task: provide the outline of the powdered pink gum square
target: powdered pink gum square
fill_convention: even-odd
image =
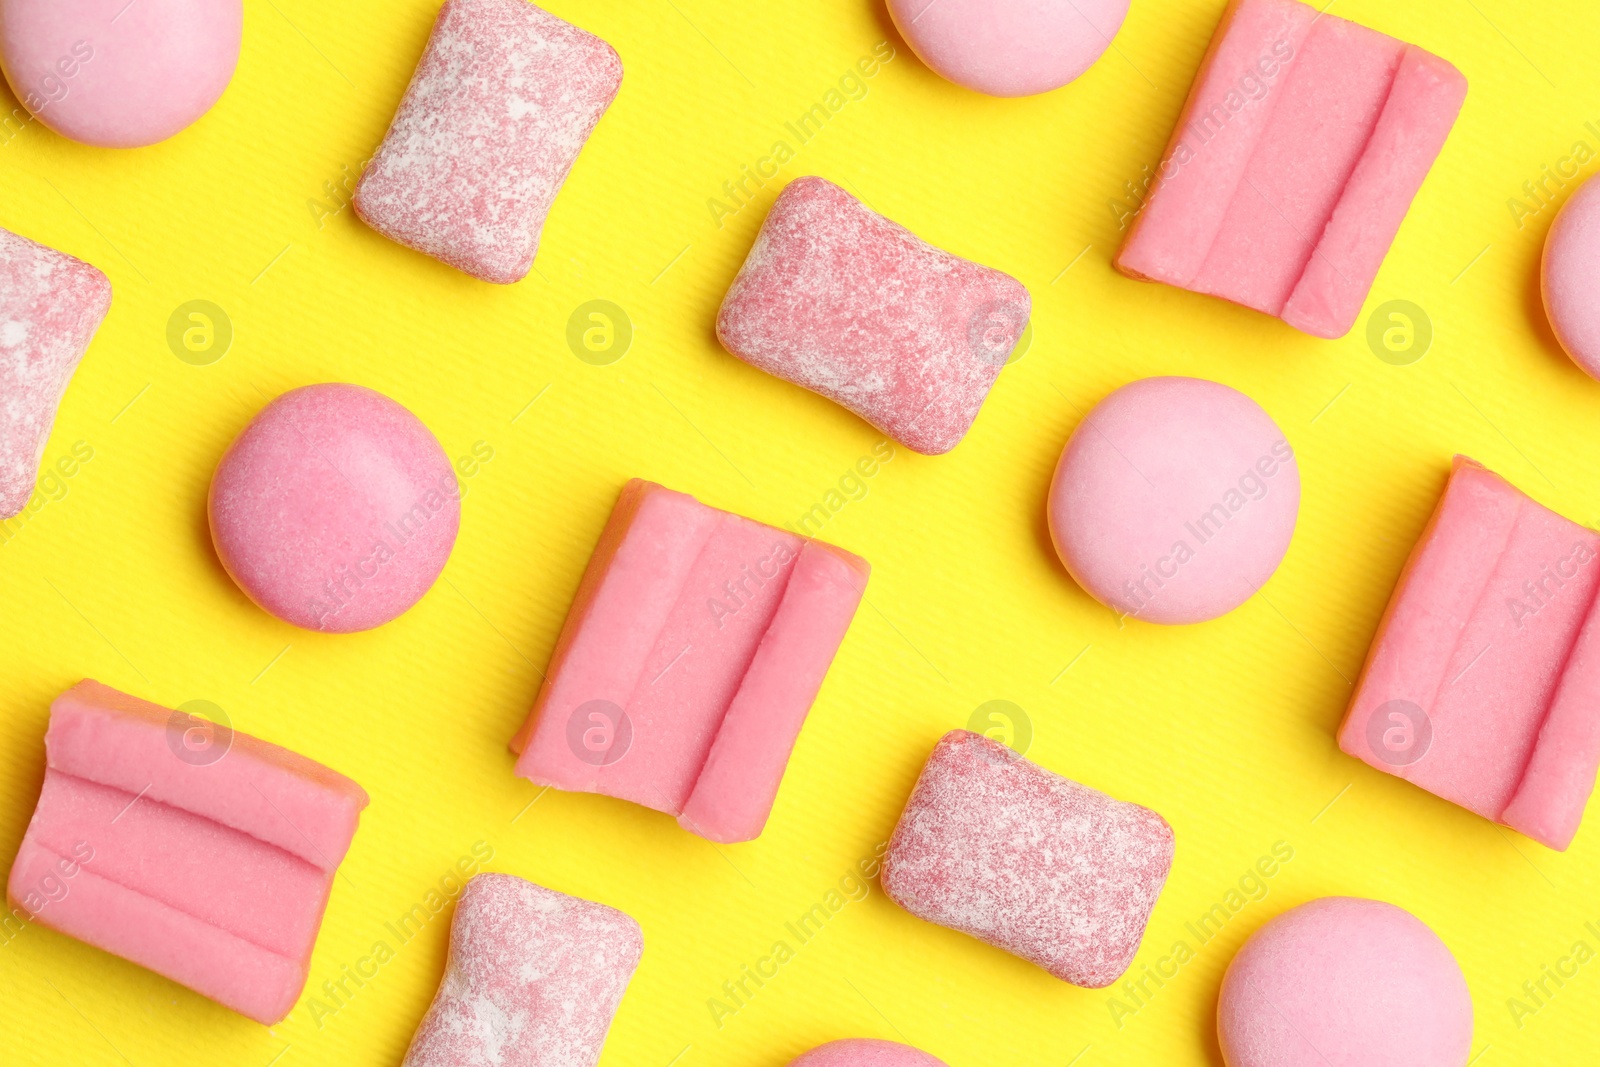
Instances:
[[[47,764],[40,799],[9,875],[8,896],[34,921],[155,971],[263,1024],[272,1025],[289,1014],[302,988],[335,873],[348,849],[367,796],[356,783],[298,754],[86,680],[55,699],[46,738]]]
[[[717,322],[718,338],[729,351],[755,367],[834,400],[913,450],[931,455],[949,452],[966,433],[1029,321],[1032,303],[1026,287],[1008,275],[942,251],[871,210],[841,188],[816,176],[793,180],[778,197],[722,305]]]
[[[1567,848],[1578,828],[1600,764],[1600,626],[1595,596],[1600,587],[1600,536],[1548,510],[1469,458],[1457,456],[1446,492],[1408,560],[1380,625],[1338,739],[1343,751],[1558,850]]]
[[[0,520],[19,514],[33,495],[39,466],[61,401],[72,376],[111,304],[111,286],[105,275],[91,265],[0,228]]]
[[[1468,84],[1450,63],[1418,48],[1293,0],[1233,0],[1223,17],[1168,146],[1150,196],[1117,258],[1118,269],[1131,276],[1214,295],[1275,316],[1307,333],[1326,338],[1342,337],[1354,325],[1373,280],[1462,106]]]
[[[474,876],[463,891],[452,922],[446,971],[436,996],[412,1040],[402,1067],[593,1067],[598,1062],[610,1025],[643,952],[642,932],[634,920],[618,910],[555,892],[517,877],[493,873]]]
[[[586,140],[619,91],[622,63],[608,43],[523,0],[447,0],[389,131],[357,187],[353,204],[362,218],[379,233],[486,281],[505,284],[521,280],[531,269],[547,214]]]
[[[1000,743],[960,729],[944,736],[926,764],[891,840],[881,876],[884,892],[914,916],[970,935],[1038,965],[1057,978],[1089,989],[1113,984],[1130,966],[1174,858],[1174,837],[1166,821],[1148,808],[1120,801],[1037,766]]]
[[[635,478],[624,488],[579,587],[529,719],[512,743],[517,774],[542,785],[613,796],[677,816],[684,827],[713,841],[753,840],[764,828],[797,736],[859,604],[870,569],[865,561],[841,549],[706,506],[689,496]]]

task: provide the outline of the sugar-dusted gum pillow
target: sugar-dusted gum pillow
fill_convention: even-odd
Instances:
[[[595,1067],[614,1016],[643,953],[643,936],[637,921],[616,909],[556,892],[512,875],[489,873],[474,876],[463,891],[452,920],[445,973],[434,1000],[415,1033],[402,1067]]]
[[[1600,378],[1600,182],[1588,181],[1561,207],[1547,237],[1542,260],[1542,294],[1549,321],[1562,346],[1573,361],[1591,377]]]
[[[1150,809],[1116,799],[1031,763],[1002,744],[960,729],[942,737],[927,762],[896,827],[883,862],[881,883],[886,895],[915,916],[974,937],[1039,966],[1057,978],[1089,989],[1114,983],[1130,966],[1173,862],[1175,837],[1165,819]]]
[[[1087,592],[1119,613],[1158,623],[1194,623],[1221,616],[1245,602],[1272,576],[1288,548],[1297,519],[1301,483],[1292,447],[1271,417],[1248,396],[1222,384],[1194,378],[1164,377],[1139,380],[1118,389],[1094,407],[1072,434],[1058,464],[1049,495],[1049,525],[1057,551],[1070,573]]]
[[[1470,1053],[1473,1031],[1473,1008],[1465,978],[1450,950],[1424,923],[1405,910],[1380,901],[1332,896],[1304,904],[1269,921],[1246,941],[1230,964],[1221,987],[1218,1010],[1219,1042],[1228,1067],[1464,1067]]]
[[[1408,210],[1445,143],[1467,93],[1461,72],[1434,54],[1294,0],[1234,0],[1224,14],[1167,148],[1151,193],[1115,262],[1119,270],[1133,277],[1215,295],[1280,318],[1301,331],[1327,339],[1349,332]]]
[[[0,0],[0,62],[18,99],[46,125],[68,138],[90,145],[123,148],[149,145],[168,139],[198,120],[217,102],[233,76],[240,52],[243,14],[241,0],[9,0]]]
[[[842,549],[705,505],[692,497],[637,478],[625,486],[583,576],[528,720],[512,742],[517,774],[539,784],[609,795],[674,815],[685,828],[713,841],[736,842],[757,838],[766,824],[797,737],[860,603],[870,570],[865,561]]]
[[[1407,561],[1376,634],[1337,740],[1344,752],[1558,850],[1566,849],[1578,830],[1600,763],[1600,535],[1546,508],[1479,463],[1457,456],[1443,497]]]
[[[1000,97],[1026,96],[1053,90],[1078,78],[1107,50],[1126,17],[1130,0],[888,0],[889,11],[898,29],[925,63],[944,78],[973,90]]]
[[[110,306],[112,294],[109,279],[90,264],[0,228],[0,521],[18,515],[33,497],[39,466],[61,401],[73,375]]]
[[[1027,288],[1010,276],[936,248],[872,210],[838,186],[815,176],[793,180],[778,197],[719,311],[716,330],[722,345],[745,362],[835,401],[915,451],[931,455],[949,452],[964,437],[1027,325],[1032,307]]]
[[[546,218],[581,149],[618,92],[623,74],[620,58],[607,42],[523,0],[447,0],[385,139],[362,176],[354,197],[355,210],[369,226],[395,241],[488,282],[507,284],[521,280],[531,270]]]
[[[888,1041],[868,1039],[845,1039],[819,1046],[791,1061],[788,1067],[948,1067],[944,1062],[925,1052],[906,1045]]]
[[[260,412],[226,451],[213,477],[209,499],[210,528],[221,562],[243,591],[262,608],[283,620],[306,629],[343,633],[371,629],[404,613],[428,591],[444,568],[459,529],[460,499],[455,472],[437,439],[414,414],[388,397],[359,385],[331,383],[302,387],[279,396]]]
[[[46,739],[46,771],[39,801],[8,878],[8,897],[39,923],[155,971],[267,1026],[290,1012],[307,979],[310,957],[339,864],[344,860],[368,797],[357,783],[306,757],[180,711],[171,711],[86,679],[53,701]]]

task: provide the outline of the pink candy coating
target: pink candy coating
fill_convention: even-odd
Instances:
[[[1162,377],[1140,380],[1118,389],[1096,406],[1072,434],[1058,465],[1049,495],[1049,525],[1058,554],[1080,586],[1113,610],[1155,623],[1193,623],[1221,616],[1248,600],[1273,574],[1289,546],[1298,511],[1301,484],[1291,446],[1273,420],[1251,398],[1226,386],[1197,378]]]
[[[0,0],[0,62],[18,99],[44,123],[68,138],[101,147],[138,147],[163,141],[194,123],[216,103],[232,78],[240,51],[243,11],[239,0],[11,0]]]
[[[961,730],[948,733],[935,748],[907,804],[884,859],[881,880],[885,893],[913,915],[973,936],[1042,967],[1057,978],[1091,989],[1113,984],[1130,966],[1173,861],[1174,841],[1170,826],[1152,810],[1112,798],[1033,764],[1006,747],[977,734]]]
[[[1588,375],[1600,379],[1600,183],[1588,181],[1562,206],[1547,237],[1542,262],[1542,287],[1544,303],[1552,327],[1566,352]]]
[[[433,33],[384,141],[361,180],[353,202],[360,217],[378,232],[483,280],[505,284],[521,280],[532,267],[545,218],[585,141],[616,95],[622,79],[621,60],[604,41],[523,0],[448,0],[440,11]]]
[[[1042,93],[1067,84],[1081,75],[1109,48],[1129,9],[1129,0],[887,0],[894,23],[921,59],[940,75],[957,84],[994,96],[1013,97]]]
[[[788,1067],[948,1067],[944,1062],[925,1052],[906,1045],[888,1041],[868,1039],[847,1039],[828,1043],[808,1051],[791,1062]]]
[[[598,1062],[609,1027],[643,952],[642,932],[634,920],[616,909],[569,896],[507,874],[478,874],[467,883],[452,921],[447,967],[435,999],[419,1026],[401,1067],[593,1067]]]
[[[776,201],[719,312],[716,331],[724,347],[749,364],[832,399],[916,451],[932,455],[950,451],[966,433],[1028,323],[1032,303],[1024,285],[1007,275],[940,250],[870,209],[841,188],[816,176],[791,181]]]
[[[0,228],[0,521],[21,513],[33,494],[40,463],[60,404],[72,376],[111,304],[110,280],[91,265]]]
[[[1250,937],[1232,961],[1222,983],[1218,1009],[1219,1039],[1227,1067],[1465,1067],[1474,1032],[1472,1003],[1463,973],[1447,946],[1421,921],[1403,909],[1380,901],[1332,896],[1313,901],[1276,917]]]
[[[209,505],[211,531],[221,562],[241,588],[263,609],[297,626],[330,632],[351,632],[373,628],[404,613],[431,587],[447,561],[459,527],[460,501],[454,470],[437,440],[413,413],[374,390],[347,384],[321,384],[295,389],[271,402],[228,448],[212,480]]]

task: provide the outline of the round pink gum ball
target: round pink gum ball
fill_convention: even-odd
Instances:
[[[298,627],[329,632],[352,632],[374,628],[402,614],[422,597],[442,572],[460,527],[460,500],[454,469],[436,438],[409,410],[374,390],[347,384],[319,384],[284,393],[261,411],[226,451],[213,478],[209,498],[210,528],[221,563],[245,593],[266,611]]]
[[[789,1067],[949,1067],[944,1062],[915,1048],[894,1042],[866,1039],[848,1039],[829,1043],[810,1050],[791,1062]]]
[[[242,0],[22,0],[0,0],[0,64],[18,99],[46,125],[70,139],[100,147],[141,147],[167,139],[195,122],[215,104],[232,78],[239,56],[242,28]]]
[[[1561,345],[1573,361],[1590,376],[1600,379],[1600,182],[1588,181],[1561,208],[1546,239],[1542,262],[1542,292],[1547,315]]]
[[[894,23],[919,57],[933,70],[951,82],[992,96],[1011,97],[1031,95],[1056,89],[1076,79],[1103,54],[1122,25],[1129,7],[1129,0],[887,0]]]
[[[1074,431],[1061,456],[1049,494],[1048,515],[1052,539],[1068,571],[1087,592],[1117,612],[1160,624],[1195,623],[1221,616],[1248,600],[1273,574],[1288,548],[1297,517],[1301,486],[1292,448],[1274,421],[1249,397],[1220,383],[1184,377],[1156,377],[1133,382],[1102,400]]]
[[[1222,983],[1218,1011],[1219,1040],[1227,1067],[1326,1067],[1330,1064],[1366,1067],[1465,1067],[1473,1038],[1473,1008],[1464,975],[1450,951],[1428,926],[1405,910],[1380,901],[1333,896],[1313,901],[1274,918],[1249,938],[1232,961]]]

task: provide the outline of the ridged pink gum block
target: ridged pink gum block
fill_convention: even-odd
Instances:
[[[379,233],[486,281],[507,284],[523,279],[532,267],[545,218],[585,142],[620,89],[622,62],[608,43],[523,0],[447,0],[385,140],[362,176],[353,201],[359,216]]]
[[[1059,979],[1087,988],[1104,988],[1117,980],[1131,964],[1174,857],[1174,837],[1165,819],[1149,809],[1115,799],[1035,765],[1003,745],[975,733],[957,729],[941,739],[924,768],[891,839],[880,879],[885,893],[913,915],[972,936],[1040,966]]]
[[[865,561],[841,549],[706,506],[689,496],[635,478],[625,486],[577,591],[531,715],[511,745],[520,754],[515,773],[542,785],[614,796],[677,816],[683,827],[714,841],[754,840],[765,825],[795,741],[861,599],[870,569]]]
[[[593,1067],[598,1062],[610,1025],[643,952],[642,932],[634,920],[618,910],[555,892],[514,876],[490,873],[474,876],[463,891],[452,922],[446,971],[435,999],[419,1025],[402,1067]]]
[[[1600,535],[1548,510],[1469,458],[1457,457],[1444,495],[1406,564],[1374,640],[1338,739],[1343,751],[1476,813],[1511,827],[1555,849],[1565,850],[1577,830],[1600,765],[1600,626],[1595,605],[1600,582]]]
[[[1342,337],[1353,325],[1398,229],[1455,122],[1468,89],[1463,75],[1438,56],[1294,0],[1233,0],[1223,17],[1168,146],[1150,196],[1117,258],[1116,267],[1130,276],[1214,295],[1275,316],[1307,333],[1326,338]]]
[[[39,923],[155,971],[268,1026],[287,1016],[304,985],[312,951],[338,864],[344,859],[368,796],[355,782],[295,753],[85,680],[53,701],[46,740],[47,762],[42,794],[8,878],[9,899]],[[196,730],[208,743],[198,748],[188,742]]]
[[[718,339],[730,352],[756,367],[835,401],[913,450],[931,455],[949,452],[966,433],[1028,323],[1032,304],[1026,287],[1008,275],[940,250],[871,210],[841,188],[816,176],[793,180],[778,197],[722,305],[717,322]]]
[[[847,1039],[828,1043],[811,1050],[792,1061],[788,1067],[948,1067],[944,1062],[927,1053],[907,1045],[882,1040],[862,1039]]]
[[[111,285],[105,275],[91,265],[0,228],[0,520],[20,514],[34,492],[38,470],[59,405],[74,372],[111,304]]]

